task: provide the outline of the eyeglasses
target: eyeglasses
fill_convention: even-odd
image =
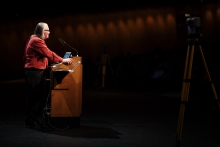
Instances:
[[[50,30],[43,30],[46,31],[50,32]]]

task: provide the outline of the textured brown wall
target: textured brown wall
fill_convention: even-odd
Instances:
[[[148,8],[140,10],[130,10],[105,13],[87,14],[76,14],[45,17],[29,18],[0,24],[0,32],[1,30],[0,39],[0,56],[1,66],[0,73],[3,72],[17,71],[23,69],[23,65],[22,60],[24,47],[28,38],[32,34],[37,23],[41,21],[48,23],[51,31],[50,38],[46,41],[49,48],[61,56],[68,50],[57,40],[61,38],[67,43],[78,50],[79,54],[85,61],[89,56],[94,60],[102,54],[104,42],[108,44],[107,51],[110,57],[114,57],[121,52],[135,54],[143,53],[154,50],[155,48],[160,47],[163,49],[170,49],[177,45],[184,45],[188,40],[184,40],[186,36],[185,20],[176,17],[179,15],[184,15],[187,9],[180,10],[170,7],[165,8]],[[202,7],[202,25],[204,31],[202,40],[208,39],[208,41],[218,40],[219,36],[220,12],[220,8],[219,4],[210,4]],[[72,51],[74,56],[75,51]]]

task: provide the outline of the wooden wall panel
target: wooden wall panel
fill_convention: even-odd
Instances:
[[[0,73],[18,71],[23,69],[23,60],[22,62],[24,48],[27,40],[31,34],[32,34],[37,23],[41,21],[48,23],[51,31],[50,38],[46,40],[48,47],[62,57],[67,50],[57,39],[61,38],[74,48],[78,50],[80,56],[84,57],[85,61],[88,58],[95,60],[102,55],[102,52],[104,48],[103,44],[108,44],[107,49],[110,59],[123,52],[124,54],[131,53],[132,55],[145,53],[159,47],[163,49],[171,49],[175,46],[180,44],[181,47],[186,42],[180,36],[186,32],[184,24],[179,24],[176,17],[178,14],[183,16],[185,12],[190,12],[189,8],[181,10],[181,8],[171,7],[160,7],[150,8],[151,7],[137,10],[129,10],[90,14],[68,14],[31,18],[23,19],[0,24],[0,32],[1,30],[0,39],[1,39],[0,46],[1,46],[0,53],[0,62],[8,64],[1,64]],[[220,29],[218,25],[220,21],[219,12],[220,7],[219,4],[208,4],[210,5],[201,6],[202,14],[202,24],[204,41],[214,42],[218,41],[220,37],[219,35]],[[195,10],[192,6],[191,10]],[[184,21],[180,23],[185,23]],[[72,51],[74,56],[74,51]]]

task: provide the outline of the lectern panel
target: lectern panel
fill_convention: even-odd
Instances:
[[[72,65],[70,65],[60,64],[52,68],[52,73],[51,104],[51,117],[78,117],[81,115],[82,109],[82,70],[81,57],[73,57],[73,61]]]

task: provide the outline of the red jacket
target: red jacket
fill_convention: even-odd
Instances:
[[[46,69],[48,65],[48,59],[50,62],[57,63],[62,62],[63,58],[62,58],[55,53],[50,50],[46,45],[45,41],[42,39],[38,37],[34,36],[35,37],[31,37],[29,41],[27,42],[26,47],[24,53],[24,68],[31,68],[42,69]]]

